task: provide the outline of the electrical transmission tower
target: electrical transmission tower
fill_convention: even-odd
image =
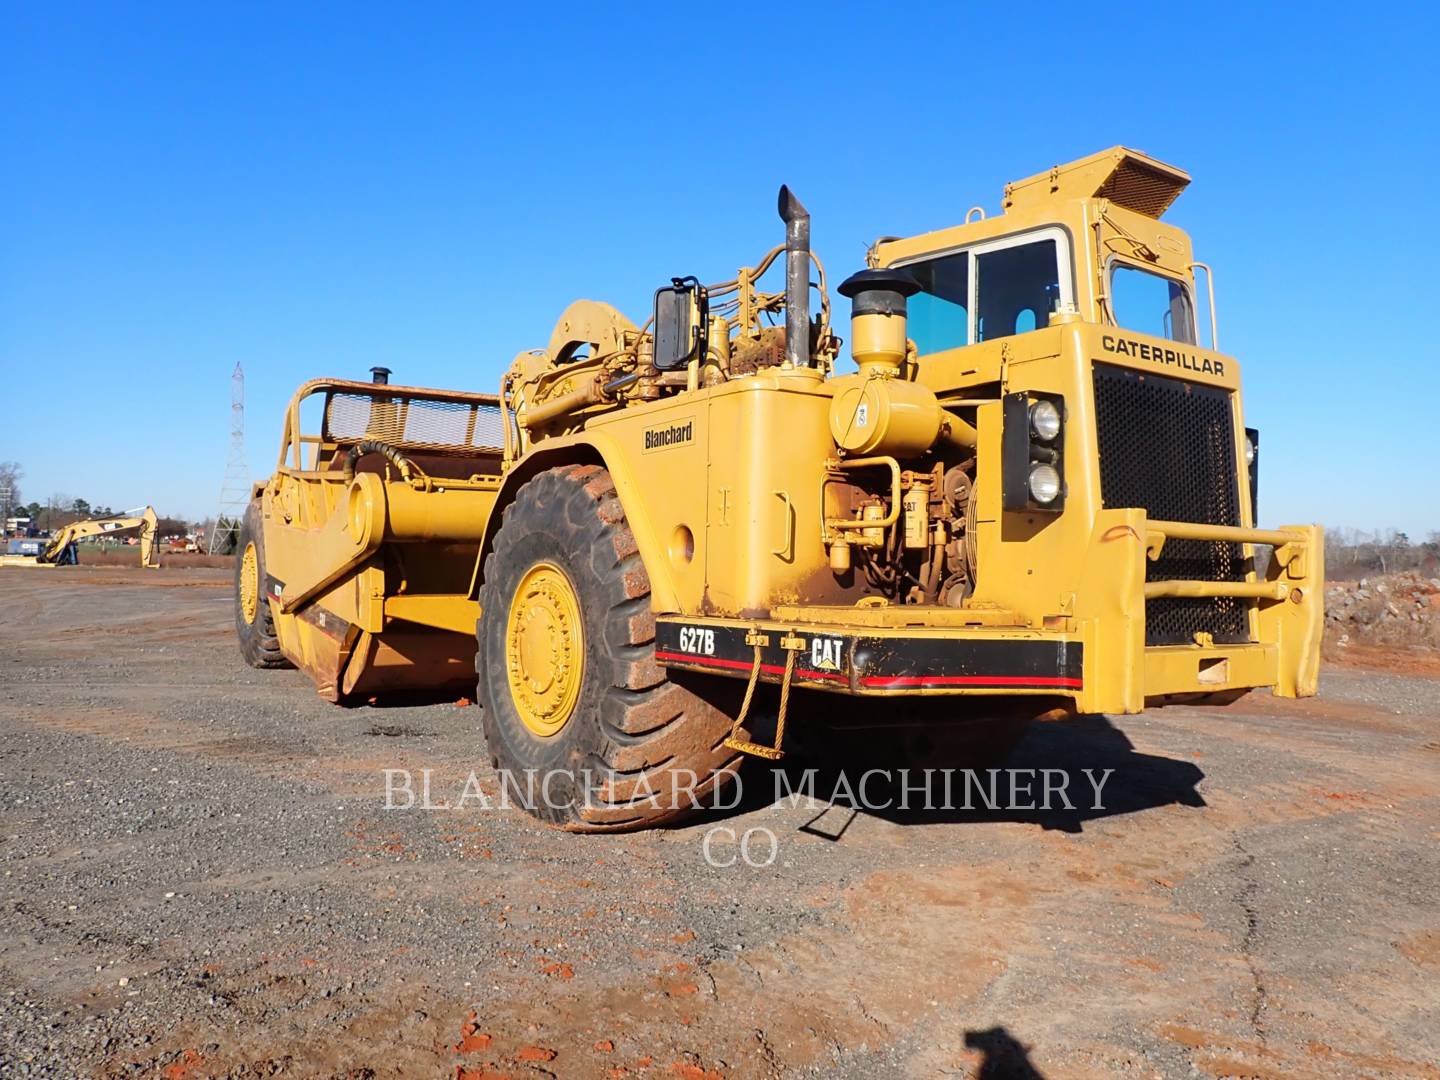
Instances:
[[[220,506],[208,549],[208,554],[229,553],[237,544],[240,525],[250,500],[251,482],[244,446],[244,408],[245,386],[243,366],[237,361],[232,377],[231,430],[229,454],[220,497]]]

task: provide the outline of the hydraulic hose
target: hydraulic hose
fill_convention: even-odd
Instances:
[[[345,457],[344,468],[345,479],[347,483],[354,480],[356,465],[361,457],[370,453],[377,453],[385,457],[398,470],[405,481],[409,482],[419,469],[395,447],[382,441],[371,439],[363,439],[350,448]]]

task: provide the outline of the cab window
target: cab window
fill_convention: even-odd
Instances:
[[[915,341],[919,353],[923,355],[969,344],[969,276],[970,252],[962,252],[906,267],[920,283],[922,291],[908,300],[908,336]]]
[[[1117,263],[1112,266],[1110,276],[1110,294],[1113,315],[1117,325],[1127,329],[1186,344],[1196,344],[1194,314],[1189,292],[1184,283],[1140,268]]]
[[[980,253],[976,258],[978,273],[978,314],[976,340],[981,341],[1009,336],[1048,324],[1050,314],[1058,308],[1059,296],[1057,241],[1051,239]]]
[[[957,252],[904,265],[921,284],[921,291],[908,301],[909,334],[923,355],[1047,327],[1051,313],[1071,302],[1068,267],[1068,248],[1059,229],[1047,229],[1042,233],[993,241]]]

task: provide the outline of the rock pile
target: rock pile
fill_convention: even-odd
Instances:
[[[1427,578],[1412,572],[1330,583],[1326,590],[1326,636],[1339,648],[1353,643],[1403,645],[1440,648],[1440,578]]]

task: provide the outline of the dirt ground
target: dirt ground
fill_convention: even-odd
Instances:
[[[208,569],[79,568],[0,572],[0,1076],[686,1077],[1440,1077],[1440,702],[1435,669],[1326,668],[1321,699],[1289,704],[1257,694],[1228,709],[1175,709],[1034,728],[1007,764],[1012,768],[1113,769],[1100,811],[1079,791],[1075,810],[854,811],[777,801],[770,772],[747,774],[745,802],[671,831],[587,838],[547,831],[513,808],[386,810],[385,769],[430,770],[432,802],[455,801],[470,770],[496,795],[473,705],[343,708],[323,703],[297,671],[257,672],[242,666],[232,639],[228,574]]]

